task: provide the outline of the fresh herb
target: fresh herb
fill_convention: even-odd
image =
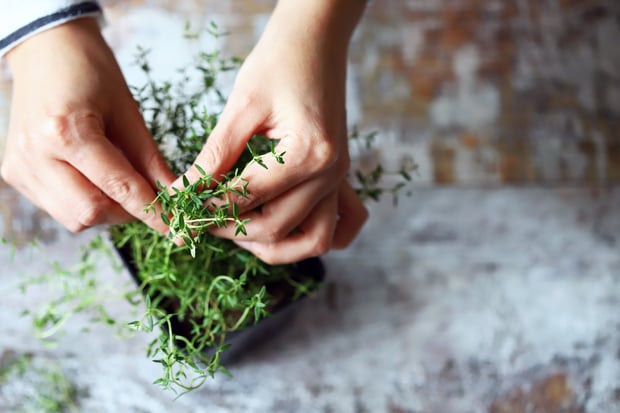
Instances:
[[[153,213],[160,207],[160,218],[171,228],[168,237],[158,233],[139,221],[111,227],[107,235],[136,277],[138,288],[119,292],[103,285],[95,275],[103,257],[114,260],[115,253],[102,235],[85,247],[80,263],[74,268],[53,267],[52,273],[29,279],[24,286],[43,283],[57,285],[57,294],[34,315],[34,324],[41,338],[54,339],[72,314],[88,311],[94,316],[91,320],[135,332],[158,333],[148,346],[147,356],[162,367],[162,374],[154,382],[166,389],[184,392],[194,389],[218,372],[229,374],[220,361],[221,353],[227,349],[226,337],[230,333],[250,327],[283,304],[282,300],[304,295],[316,289],[315,281],[295,277],[295,265],[274,266],[265,264],[252,254],[228,240],[214,237],[208,229],[233,225],[237,234],[246,234],[247,221],[240,217],[237,206],[230,201],[231,195],[247,197],[252,187],[241,178],[244,169],[254,162],[266,168],[265,157],[273,157],[278,164],[286,162],[286,153],[276,153],[273,140],[258,135],[253,137],[231,173],[214,177],[195,165],[201,176],[194,184],[185,180],[183,189],[169,189],[159,185],[157,198],[145,208]],[[193,68],[180,70],[178,81],[157,82],[151,75],[147,50],[140,49],[136,61],[146,76],[145,85],[131,88],[148,127],[174,173],[181,174],[190,167],[218,121],[219,112],[210,110],[213,105],[220,106],[226,101],[219,87],[221,74],[238,68],[241,59],[225,59],[216,51],[198,53]],[[387,172],[380,165],[368,172],[355,171],[352,175],[359,185],[357,191],[362,199],[378,199],[382,193],[392,194],[395,199],[416,166],[408,161],[398,172]],[[141,315],[129,323],[113,319],[108,307],[118,295],[124,297]],[[374,135],[361,136],[355,130],[352,136],[371,149]],[[392,186],[381,187],[382,177],[392,174],[401,179]],[[207,31],[216,36],[220,35],[216,26],[212,24]],[[200,79],[198,90],[191,89],[191,80]],[[200,36],[191,32],[187,38],[199,42]]]

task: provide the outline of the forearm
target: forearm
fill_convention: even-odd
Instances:
[[[304,41],[310,39],[318,46],[331,51],[339,55],[345,54],[351,37],[363,13],[366,4],[366,0],[314,0],[310,1],[288,0],[280,0],[273,13],[264,35],[273,40],[298,42],[305,43]]]

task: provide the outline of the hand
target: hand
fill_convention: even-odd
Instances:
[[[90,18],[82,18],[40,33],[12,50],[7,57],[14,78],[13,97],[8,138],[1,170],[2,178],[74,233],[95,225],[123,223],[138,218],[160,232],[166,232],[167,228],[158,215],[144,212],[145,205],[153,200],[156,179],[167,184],[174,180],[145,126],[139,110],[130,93],[111,51],[101,36],[97,22]]]
[[[248,183],[249,197],[232,199],[251,221],[246,227],[248,235],[235,236],[233,228],[214,229],[213,234],[231,239],[270,264],[291,262],[325,253],[332,248],[343,248],[352,242],[367,218],[367,212],[345,179],[349,166],[346,124],[345,91],[347,47],[351,33],[363,8],[363,1],[318,1],[314,2],[280,1],[261,39],[242,66],[229,99],[218,124],[195,162],[207,172],[216,176],[229,171],[253,134],[259,133],[279,141],[275,152],[285,152],[283,166],[267,155],[267,170],[257,164],[250,166],[242,176]],[[185,175],[192,183],[199,178],[200,172],[193,166]],[[182,186],[180,179],[172,185]],[[355,3],[358,9],[348,4]]]

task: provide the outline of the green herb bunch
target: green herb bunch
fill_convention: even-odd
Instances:
[[[214,177],[195,165],[202,177],[191,184],[184,176],[183,189],[159,187],[158,196],[146,209],[155,213],[157,204],[161,209],[160,218],[171,228],[168,236],[159,234],[139,222],[112,227],[110,231],[113,244],[128,256],[145,299],[146,312],[141,319],[130,323],[134,329],[151,331],[155,328],[163,328],[163,332],[149,345],[148,356],[162,364],[164,375],[155,382],[166,388],[173,387],[190,390],[202,384],[205,378],[225,369],[219,362],[220,353],[226,349],[225,339],[228,333],[243,329],[260,320],[277,304],[272,302],[266,285],[283,283],[293,287],[297,295],[312,287],[309,282],[295,281],[290,266],[269,266],[250,253],[228,240],[218,238],[210,234],[209,228],[234,225],[236,233],[246,234],[246,220],[240,218],[237,206],[229,201],[231,195],[246,197],[249,192],[248,183],[241,178],[244,169],[254,163],[267,167],[262,157],[273,156],[279,164],[284,162],[284,154],[275,152],[273,142],[265,137],[255,135],[231,172],[225,175]],[[168,82],[158,83],[151,76],[146,51],[140,50],[136,61],[146,76],[146,84],[132,90],[152,135],[166,155],[165,145],[174,145],[174,150],[165,157],[174,173],[181,174],[192,164],[215,126],[220,113],[209,111],[209,103],[224,103],[224,97],[219,88],[218,76],[238,67],[239,59],[225,59],[216,51],[199,53],[195,60],[194,73],[189,73],[184,69],[180,71],[180,80],[175,84]],[[187,92],[197,72],[202,81],[196,92]],[[208,32],[215,36],[219,35],[213,25]],[[180,324],[185,334],[177,334]]]
[[[30,282],[60,283],[58,296],[35,315],[35,325],[43,338],[53,337],[73,313],[95,310],[94,320],[140,332],[149,332],[155,335],[147,348],[147,356],[162,366],[162,375],[154,382],[167,389],[186,391],[194,389],[218,372],[228,373],[220,361],[221,353],[227,349],[226,339],[229,334],[249,327],[283,305],[286,299],[295,299],[316,289],[316,281],[298,277],[296,265],[272,266],[228,240],[212,236],[208,229],[232,225],[238,234],[245,234],[247,221],[241,218],[235,204],[230,202],[231,195],[245,197],[251,190],[251,184],[242,179],[243,170],[255,162],[265,167],[264,157],[274,157],[278,164],[286,162],[286,153],[276,153],[273,141],[258,135],[253,137],[232,171],[222,176],[211,176],[195,165],[201,176],[194,184],[185,180],[183,189],[170,189],[159,185],[157,197],[146,209],[153,213],[159,209],[161,218],[170,228],[169,235],[162,235],[139,221],[111,227],[108,232],[111,242],[132,272],[140,288],[119,293],[139,311],[140,316],[129,322],[116,321],[102,304],[110,295],[97,299],[97,292],[110,290],[101,288],[93,275],[98,257],[111,255],[109,244],[100,236],[86,247],[80,264],[74,269],[55,268],[51,275],[33,278]],[[219,87],[221,75],[238,68],[240,59],[222,57],[218,51],[199,52],[192,68],[179,70],[179,80],[159,82],[152,77],[146,50],[139,50],[136,61],[146,78],[144,85],[131,88],[147,125],[173,172],[180,175],[190,167],[217,123],[220,112],[208,109],[222,106],[226,98]],[[407,160],[399,171],[389,172],[378,166],[365,172],[357,171],[351,175],[361,199],[378,199],[382,193],[391,193],[395,200],[416,165]],[[361,135],[355,130],[351,140],[371,149],[375,135]],[[385,174],[399,177],[393,186],[380,187]],[[213,36],[220,36],[214,24],[206,30]],[[200,80],[198,88],[191,88],[196,78]],[[201,37],[190,33],[187,37],[195,40]]]

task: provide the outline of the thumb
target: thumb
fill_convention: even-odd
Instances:
[[[193,164],[184,175],[191,184],[196,181],[202,176],[200,169],[217,179],[227,172],[232,168],[243,151],[247,143],[264,121],[265,117],[260,111],[252,110],[230,110],[225,109],[217,124]],[[183,188],[183,177],[179,177],[172,183],[172,187]]]

